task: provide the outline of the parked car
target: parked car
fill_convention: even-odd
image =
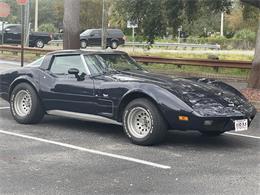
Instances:
[[[7,44],[21,44],[21,25],[19,24],[8,24],[4,26],[4,43]],[[29,35],[29,46],[32,47],[43,48],[45,44],[49,44],[48,43],[52,38],[50,33],[40,32],[30,32]],[[2,28],[0,31],[0,37],[2,41]]]
[[[80,36],[81,48],[85,48],[88,46],[101,46],[102,34],[102,30],[100,29],[89,29],[80,34]],[[125,37],[123,32],[119,29],[107,29],[106,33],[107,41],[107,47],[112,47],[110,48],[115,49],[120,45],[121,45],[125,43]]]
[[[120,51],[95,51],[72,50],[52,52],[23,68],[16,69],[0,74],[0,91],[1,97],[10,103],[11,113],[16,121],[23,124],[39,123],[45,114],[114,124],[123,125],[125,133],[132,142],[141,145],[151,145],[162,141],[166,134],[168,129],[183,130],[196,130],[205,135],[216,136],[231,130],[241,131],[247,129],[256,114],[256,110],[239,91],[222,82],[211,79],[203,79],[193,78],[189,79],[173,78],[148,72],[144,69],[125,53]]]

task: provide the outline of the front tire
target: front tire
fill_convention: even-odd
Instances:
[[[87,47],[87,41],[85,40],[81,40],[80,43],[81,48],[84,49]]]
[[[14,118],[18,123],[25,124],[32,124],[37,123],[41,121],[44,115],[44,111],[41,104],[40,100],[36,92],[32,86],[30,84],[26,83],[19,83],[13,90],[11,94],[10,103],[11,112]]]
[[[160,143],[164,138],[167,132],[167,127],[165,122],[161,114],[157,108],[154,103],[147,99],[143,98],[138,98],[129,103],[125,109],[123,116],[123,124],[124,130],[129,139],[134,143],[138,145],[152,145]]]

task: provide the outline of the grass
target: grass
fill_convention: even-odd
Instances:
[[[223,77],[232,78],[230,77],[237,78],[246,79],[248,76],[250,71],[248,70],[241,69],[235,68],[223,68],[215,69],[210,67],[196,66],[188,66],[190,65],[181,66],[170,64],[150,64],[148,65],[143,65],[144,68],[150,71],[162,73],[170,75],[181,75],[183,74],[189,76],[196,76],[217,77]]]

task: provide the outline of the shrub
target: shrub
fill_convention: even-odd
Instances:
[[[252,41],[254,42],[256,38],[256,33],[248,29],[243,29],[241,30],[236,33],[235,34],[234,38],[237,39],[246,40],[251,42]]]
[[[44,23],[46,24],[41,24],[39,27],[39,31],[53,33],[58,32],[57,28],[52,24],[50,23]]]

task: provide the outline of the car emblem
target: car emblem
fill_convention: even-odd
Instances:
[[[228,106],[232,107],[236,106],[232,103],[228,104]]]

